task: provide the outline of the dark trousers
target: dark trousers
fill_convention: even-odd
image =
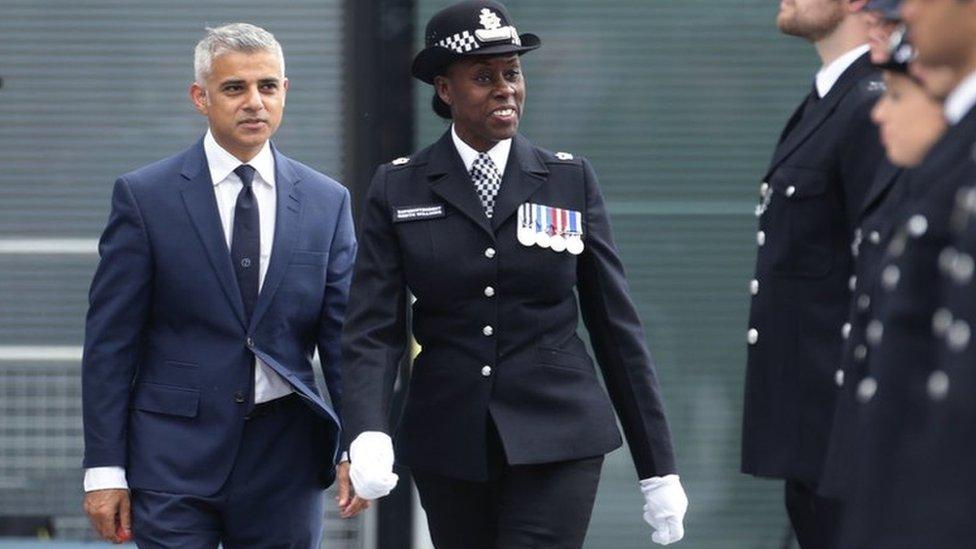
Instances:
[[[437,549],[579,549],[583,544],[596,494],[604,456],[562,462],[532,465],[508,465],[494,426],[489,427],[489,479],[485,482],[471,482],[413,470],[413,475],[428,522],[431,537]]]
[[[785,499],[787,511],[798,542],[802,549],[835,549],[838,545],[843,510],[840,500],[822,497],[816,494],[816,486],[801,481],[787,480],[785,484]]]
[[[272,407],[271,412],[246,420],[241,443],[233,468],[226,482],[216,494],[209,496],[183,495],[136,489],[132,490],[133,537],[140,548],[216,548],[220,542],[225,549],[246,548],[318,548],[321,538],[324,515],[323,459],[330,459],[323,442],[321,422],[295,394]]]

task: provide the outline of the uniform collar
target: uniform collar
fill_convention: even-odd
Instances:
[[[212,182],[216,186],[223,182],[242,162],[219,145],[208,128],[203,142],[205,154]],[[269,141],[263,147],[258,154],[247,163],[254,168],[259,177],[255,179],[263,182],[273,188],[275,184],[274,160]]]
[[[472,166],[480,153],[471,147],[460,138],[457,134],[453,123],[451,129],[451,134],[454,145],[463,162],[466,171],[470,173]],[[500,175],[504,174],[512,144],[512,138],[500,141],[491,149],[487,153],[496,166]]]
[[[945,102],[944,107],[944,115],[949,124],[954,125],[958,123],[976,104],[976,71],[967,77],[950,93]]]
[[[847,52],[839,57],[829,64],[825,66],[816,74],[815,83],[818,95],[821,99],[826,96],[846,70],[859,58],[870,49],[867,44],[863,44]]]

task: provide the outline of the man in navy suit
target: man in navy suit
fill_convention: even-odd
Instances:
[[[110,218],[99,245],[101,259],[91,287],[82,374],[85,444],[85,509],[102,538],[118,542],[133,536],[140,547],[317,547],[321,533],[325,490],[335,477],[341,391],[338,342],[356,246],[351,219],[349,194],[340,184],[281,154],[269,141],[280,124],[288,86],[281,47],[270,33],[251,24],[233,24],[208,30],[195,51],[195,79],[189,97],[210,123],[207,135],[188,150],[125,175],[115,181]],[[331,403],[324,400],[313,377],[312,358],[317,347]]]

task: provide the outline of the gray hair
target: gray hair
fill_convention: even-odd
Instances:
[[[278,57],[283,75],[285,67],[283,51],[279,43],[271,33],[260,27],[246,23],[232,23],[214,28],[206,27],[206,35],[196,44],[194,56],[194,73],[196,84],[203,86],[212,69],[213,60],[221,55],[231,52],[241,52],[245,53],[266,52],[272,53]]]

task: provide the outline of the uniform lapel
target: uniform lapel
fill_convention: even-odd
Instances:
[[[434,146],[431,151],[427,169],[427,175],[432,191],[473,221],[486,232],[493,235],[489,221],[469,175],[466,171],[460,157],[455,148],[449,130]]]
[[[216,198],[205,155],[202,139],[188,153],[180,174],[185,180],[181,190],[182,197],[188,213],[224,292],[241,324],[246,327],[243,304],[220,219]]]
[[[517,134],[514,138],[502,183],[496,201],[492,221],[493,230],[497,231],[517,210],[520,205],[532,195],[541,184],[545,182],[549,171],[527,139]]]
[[[862,217],[865,212],[871,209],[876,202],[880,199],[899,177],[902,172],[901,168],[895,166],[888,161],[884,161],[879,167],[874,181],[872,185],[869,189],[861,209]]]
[[[267,272],[259,294],[251,320],[251,326],[257,326],[263,316],[266,312],[286,271],[300,231],[301,195],[298,185],[299,179],[292,167],[289,159],[281,155],[273,145],[272,150],[275,163],[276,221],[274,242]]]
[[[812,135],[830,116],[836,109],[841,100],[860,80],[871,68],[868,54],[864,54],[853,63],[841,76],[831,89],[829,93],[810,109],[809,113],[797,122],[795,126],[777,147],[767,173],[767,177],[792,153]]]

